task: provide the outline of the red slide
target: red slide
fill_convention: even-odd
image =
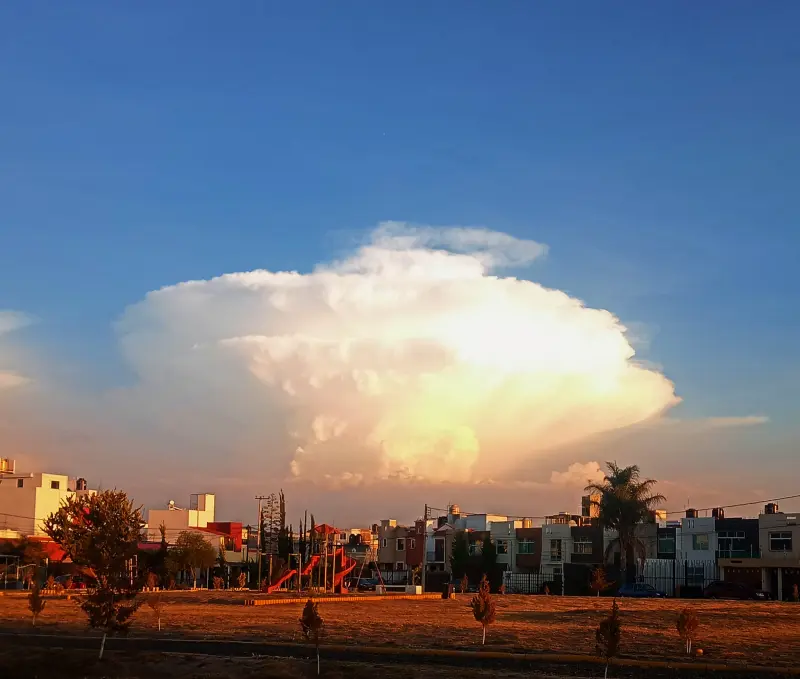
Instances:
[[[341,567],[340,571],[335,573],[333,584],[334,589],[341,585],[342,581],[358,564],[358,562],[345,554],[343,547],[336,551],[341,557],[340,563]]]
[[[298,572],[293,568],[280,578],[273,584],[267,587],[266,592],[269,594],[279,590],[282,585],[290,578],[294,576]]]
[[[303,569],[301,573],[302,576],[306,576],[310,575],[314,567],[319,563],[320,559],[320,555],[313,555],[309,561]]]

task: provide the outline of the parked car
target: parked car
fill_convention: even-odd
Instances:
[[[71,575],[62,575],[55,578],[55,582],[60,585],[65,589],[77,589],[79,590],[86,589],[87,585],[85,579],[79,575],[69,576]]]
[[[656,590],[652,585],[645,583],[630,583],[622,586],[619,590],[617,595],[620,597],[645,598],[662,598],[666,597],[665,593]]]
[[[743,583],[720,581],[713,581],[704,589],[703,596],[710,599],[747,600],[768,600],[771,598],[769,593],[752,587]]]
[[[376,587],[381,583],[377,579],[369,578],[361,578],[357,583],[356,587],[358,592],[363,592],[376,591]]]

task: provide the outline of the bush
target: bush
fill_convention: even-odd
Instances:
[[[470,606],[472,610],[474,618],[482,625],[483,636],[482,637],[482,644],[485,644],[486,632],[487,627],[495,621],[496,613],[496,605],[494,599],[490,593],[490,585],[488,580],[485,575],[480,584],[479,590],[476,596],[472,600]]]
[[[301,630],[305,639],[314,643],[316,649],[317,663],[317,675],[320,675],[320,663],[319,644],[324,622],[318,612],[318,606],[309,598],[304,608],[300,621]]]
[[[242,571],[240,573],[238,577],[238,585],[240,589],[244,589],[246,585],[247,577],[246,579],[246,574]]]
[[[215,590],[219,590],[223,589],[223,586],[224,582],[222,577],[216,576],[213,579],[213,587]]]
[[[621,626],[619,608],[614,598],[611,614],[601,622],[596,631],[596,651],[606,662],[604,675],[607,679],[609,665],[611,661],[618,653],[621,635]]]
[[[694,609],[687,607],[682,610],[677,619],[676,626],[678,632],[685,645],[685,651],[687,655],[691,655],[693,643],[696,639],[697,632],[699,625],[699,619]]]
[[[37,618],[43,611],[46,605],[46,602],[42,596],[40,588],[38,585],[34,585],[31,590],[28,597],[28,606],[32,613],[33,621],[33,626],[36,626]]]

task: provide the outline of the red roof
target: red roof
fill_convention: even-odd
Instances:
[[[328,535],[341,532],[336,528],[327,524],[322,524],[315,527],[315,532],[323,534]]]

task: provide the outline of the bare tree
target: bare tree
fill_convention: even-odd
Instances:
[[[165,604],[161,591],[147,596],[146,603],[152,609],[157,619],[158,631],[161,632],[161,620]]]
[[[323,628],[324,622],[318,612],[318,606],[310,598],[304,607],[300,623],[301,629],[305,639],[315,644],[317,663],[317,674],[319,677],[320,671],[320,640]]]
[[[678,632],[685,645],[685,651],[687,655],[691,655],[693,645],[697,635],[697,631],[699,627],[699,619],[695,610],[691,608],[687,607],[682,610],[677,619],[676,626]]]

